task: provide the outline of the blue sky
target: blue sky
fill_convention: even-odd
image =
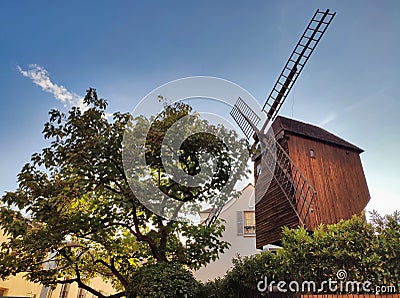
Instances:
[[[51,108],[67,109],[70,103],[62,103],[54,94],[69,94],[72,102],[84,94],[87,87],[96,87],[101,97],[109,99],[109,110],[128,112],[151,90],[169,81],[187,76],[204,75],[219,77],[232,81],[247,89],[262,105],[295,44],[315,10],[329,8],[338,14],[308,63],[282,109],[281,114],[321,126],[364,149],[362,160],[372,199],[367,210],[375,209],[382,213],[400,210],[399,155],[400,100],[398,94],[400,63],[398,57],[400,45],[400,1],[390,1],[170,1],[50,1],[0,1],[0,81],[1,101],[0,134],[2,142],[0,149],[0,192],[16,189],[16,177],[23,164],[29,161],[31,154],[40,150],[44,145],[41,131]],[[29,69],[30,64],[37,64],[55,85],[49,89],[52,93],[45,92],[22,73]],[[62,91],[54,86],[64,86],[66,90]]]

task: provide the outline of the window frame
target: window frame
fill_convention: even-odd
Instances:
[[[77,298],[85,298],[87,293],[87,292],[86,290],[82,288],[78,288],[78,291]]]
[[[244,210],[243,213],[243,231],[244,231],[243,235],[246,236],[252,236],[256,235],[256,228],[255,215],[255,211],[253,210]],[[251,214],[250,217],[245,216],[248,215]],[[250,220],[250,222],[247,221]]]
[[[8,292],[8,288],[0,287],[0,297],[2,297],[6,296],[7,292]]]
[[[59,298],[68,298],[70,287],[71,284],[69,283],[65,283],[64,285],[63,283],[60,293]]]
[[[316,158],[315,150],[311,148],[309,151],[309,157],[312,158]]]

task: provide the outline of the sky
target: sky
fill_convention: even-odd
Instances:
[[[96,87],[100,96],[109,100],[109,112],[131,112],[142,98],[155,88],[172,80],[190,76],[212,76],[232,81],[249,91],[262,105],[309,20],[317,8],[337,11],[336,17],[307,64],[279,114],[320,126],[365,150],[361,157],[371,197],[367,210],[386,214],[400,209],[400,158],[398,154],[400,143],[400,99],[398,93],[400,63],[398,57],[400,45],[400,1],[341,0],[333,1],[190,1],[0,1],[0,137],[0,192],[11,191],[17,187],[17,175],[32,154],[41,150],[46,144],[41,133],[50,109],[56,108],[65,111],[73,105],[78,105],[89,87]]]

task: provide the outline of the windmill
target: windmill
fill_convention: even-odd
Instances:
[[[294,226],[300,225],[312,230],[322,222],[332,221],[332,219],[324,220],[324,213],[319,209],[316,198],[317,194],[315,189],[289,155],[288,150],[275,140],[275,136],[264,132],[276,118],[279,111],[305,65],[332,21],[336,13],[331,13],[328,8],[326,11],[316,11],[290,56],[271,91],[261,110],[266,113],[266,120],[259,129],[261,118],[239,97],[230,113],[247,138],[254,137],[255,143],[260,142],[259,154],[252,159],[259,160],[262,155],[262,162],[255,165],[256,191],[256,204],[264,199],[267,190],[273,198],[275,192],[280,194],[275,196],[276,203],[271,203],[271,208],[278,209],[270,211],[269,218],[263,220],[268,223],[260,223],[258,218],[262,218],[261,214],[264,210],[256,210],[257,237],[259,233],[259,227],[266,229],[268,225],[270,234],[262,244],[278,243],[281,231],[277,228],[285,225]],[[351,145],[323,130],[331,140],[336,142],[351,151]],[[366,198],[355,208],[354,214],[365,204]],[[340,215],[334,214],[335,220],[339,220]],[[310,126],[303,126],[312,130],[317,128]],[[276,218],[270,215],[274,214]],[[364,196],[365,191],[361,194]]]

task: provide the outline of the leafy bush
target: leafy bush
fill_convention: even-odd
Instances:
[[[336,224],[321,226],[312,233],[307,232],[304,228],[291,229],[285,228],[283,232],[282,247],[277,253],[265,252],[247,257],[238,257],[233,260],[234,265],[232,269],[227,272],[223,278],[219,278],[214,281],[203,284],[201,297],[261,297],[269,293],[260,293],[257,289],[257,283],[265,278],[269,281],[296,281],[300,284],[304,281],[314,281],[318,284],[324,281],[337,279],[336,274],[339,270],[345,270],[347,274],[347,279],[361,282],[368,281],[372,283],[371,290],[376,285],[394,285],[396,289],[400,290],[400,211],[383,217],[373,212],[371,223],[367,223],[364,215],[354,216],[348,220],[343,220]]]
[[[195,297],[200,284],[196,280],[190,272],[178,264],[163,262],[159,263],[145,264],[136,272],[134,280],[132,282],[132,293],[127,296],[135,297],[158,298],[166,298]]]

